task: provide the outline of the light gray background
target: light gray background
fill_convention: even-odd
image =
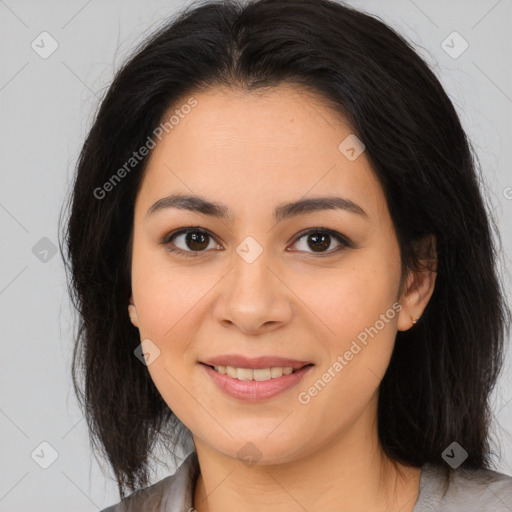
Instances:
[[[51,244],[57,245],[57,220],[83,140],[92,121],[97,102],[130,49],[166,17],[187,2],[163,0],[140,1],[102,0],[44,1],[0,0],[0,109],[1,115],[0,150],[1,166],[0,199],[1,246],[0,259],[1,368],[0,377],[0,511],[95,511],[119,500],[111,475],[102,472],[90,450],[86,426],[72,393],[70,375],[73,321],[66,293],[64,269],[59,254],[52,255]],[[511,0],[450,1],[404,0],[352,0],[350,4],[377,15],[409,38],[434,69],[452,99],[477,150],[503,239],[506,266],[509,270],[512,245],[512,175],[511,134],[512,86],[510,33],[512,8]],[[497,430],[502,448],[496,459],[497,469],[512,475],[512,363],[510,354],[494,398]],[[60,46],[51,56],[44,60],[30,46],[43,31],[48,31]],[[467,50],[455,59],[441,47],[444,40],[455,30],[470,44]],[[42,463],[51,461],[51,449],[39,443],[48,442],[59,456],[47,470],[40,467],[30,455]],[[174,468],[157,467],[154,482],[173,472]],[[455,36],[453,47],[452,52],[461,48],[461,40]],[[510,276],[503,277],[510,297]]]

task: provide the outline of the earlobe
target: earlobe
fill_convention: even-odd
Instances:
[[[130,296],[130,301],[128,306],[128,310],[131,321],[131,322],[134,326],[138,328],[139,327],[137,314],[136,307],[133,301],[133,295]]]

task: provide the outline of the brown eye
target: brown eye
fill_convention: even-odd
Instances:
[[[307,240],[308,246],[314,251],[321,251],[328,250],[331,243],[331,239],[330,235],[322,233],[313,234],[307,235]]]
[[[315,253],[322,255],[325,253],[327,255],[337,252],[347,247],[352,247],[350,241],[337,232],[322,229],[314,228],[301,233],[296,240],[295,246],[299,245],[298,250],[306,252]],[[334,249],[330,248],[334,239],[338,244]],[[300,243],[301,239],[306,239],[305,242]]]
[[[183,228],[168,235],[161,243],[171,252],[181,255],[194,257],[209,252],[209,249],[215,248],[222,250],[221,246],[215,243],[213,236],[204,230],[197,228]],[[299,251],[320,256],[329,256],[342,250],[349,247],[355,247],[353,243],[347,238],[337,232],[320,228],[313,228],[302,232],[296,237],[296,241],[294,245],[302,245],[298,249]],[[332,248],[333,241],[338,245]],[[306,242],[300,242],[304,238]]]
[[[162,242],[166,246],[169,251],[185,255],[186,256],[196,256],[200,253],[205,252],[213,241],[213,239],[211,235],[205,231],[195,228],[185,228],[173,233]],[[217,245],[213,244],[214,248]]]
[[[196,251],[200,251],[206,249],[209,244],[208,235],[202,232],[190,232],[185,234],[185,245],[192,250]]]

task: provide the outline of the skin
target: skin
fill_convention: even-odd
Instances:
[[[353,131],[340,115],[311,93],[283,85],[262,93],[212,89],[193,95],[199,104],[154,147],[135,204],[130,316],[142,339],[150,339],[161,353],[147,368],[165,402],[192,432],[201,470],[194,492],[194,508],[199,512],[242,511],[411,511],[418,496],[420,469],[395,463],[383,454],[377,434],[378,387],[389,363],[397,331],[413,327],[412,319],[420,316],[433,292],[436,272],[410,273],[399,296],[401,262],[398,244],[383,192],[364,153],[351,162],[337,147]],[[283,356],[311,362],[315,365],[297,386],[263,402],[249,403],[229,397],[215,386],[198,361],[228,353]],[[298,392],[308,390],[365,329],[398,302],[402,308],[307,405],[298,401]],[[334,195],[349,198],[365,210],[367,218],[345,210],[327,210],[305,214],[276,223],[272,214],[275,206],[300,199]],[[171,208],[145,215],[154,202],[173,193],[196,194],[229,207],[235,217],[228,221],[193,212]],[[161,242],[178,228],[198,226],[212,234],[196,258],[170,253]],[[337,250],[341,243],[331,236],[317,252],[306,236],[295,237],[302,230],[322,226],[348,237],[357,247]],[[235,250],[247,236],[252,236],[264,250],[250,265]],[[249,442],[257,447],[259,460],[248,466],[236,453]],[[182,235],[173,240],[174,246],[190,253],[198,249]]]

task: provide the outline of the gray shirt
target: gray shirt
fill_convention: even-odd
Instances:
[[[512,477],[493,471],[485,469],[476,470],[462,469],[453,470],[447,466],[438,466],[427,463],[421,467],[419,494],[412,512],[512,512]],[[193,512],[193,496],[196,480],[199,473],[197,454],[194,450],[185,459],[174,474],[140,491],[133,493],[122,501],[100,512]]]

